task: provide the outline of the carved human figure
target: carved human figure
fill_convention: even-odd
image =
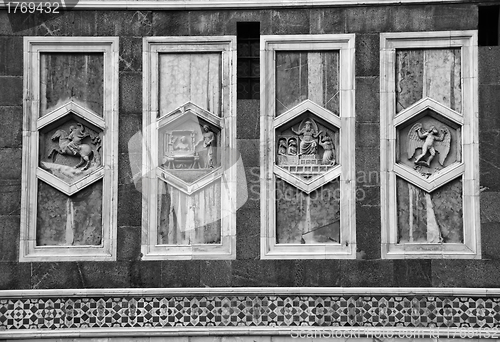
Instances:
[[[409,139],[408,150],[408,156],[410,160],[415,153],[417,148],[421,148],[421,153],[415,158],[414,163],[418,165],[429,167],[437,152],[440,154],[439,162],[442,166],[450,150],[450,141],[451,139],[449,130],[444,126],[440,131],[433,125],[427,130],[424,130],[421,123],[416,123],[410,130],[408,134]],[[427,159],[423,160],[426,155],[428,155]]]
[[[83,125],[77,122],[76,127],[74,125],[70,126],[69,130],[70,132],[68,136],[69,141],[71,142],[66,146],[72,151],[73,155],[77,155],[79,151],[79,147],[82,143],[82,141],[85,137],[89,136],[89,133],[85,132],[85,129]]]
[[[289,138],[288,155],[297,155],[297,143],[295,139],[296,138],[291,138],[290,140]]]
[[[286,155],[287,153],[287,148],[286,139],[284,138],[280,138],[279,141],[278,146],[278,155]]]
[[[188,151],[189,149],[189,144],[187,139],[185,136],[181,136],[178,140],[177,144],[174,146],[174,150],[179,150]]]
[[[320,145],[323,147],[324,151],[322,160],[322,164],[327,165],[334,165],[336,156],[335,155],[335,147],[331,138],[327,133],[326,135],[322,136],[320,140]]]
[[[313,129],[311,121],[307,120],[305,123],[305,127],[298,131],[291,127],[291,131],[298,135],[301,140],[300,143],[300,150],[299,155],[315,155],[317,148],[317,142],[316,140],[322,131],[317,132]],[[303,136],[300,138],[301,134]]]
[[[209,168],[214,168],[213,151],[214,134],[210,129],[208,125],[203,125],[203,137],[204,146],[207,150],[207,156],[206,167]]]

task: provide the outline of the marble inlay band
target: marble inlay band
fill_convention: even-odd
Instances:
[[[313,295],[314,288],[298,289],[286,288],[278,295],[279,288],[260,289],[220,289],[118,289],[113,296],[113,290],[79,290],[0,291],[0,336],[28,329],[34,329],[42,333],[59,328],[61,335],[67,329],[69,334],[76,329],[109,329],[138,328],[153,332],[159,329],[185,329],[195,331],[209,328],[256,328],[333,327],[341,329],[349,327],[383,329],[413,328],[420,329],[493,329],[500,325],[500,293],[498,289],[480,289],[482,293],[473,289],[448,289],[448,294],[424,294],[426,289],[397,289],[380,288],[380,295],[362,294],[360,289],[347,289],[356,294],[346,295],[340,294],[343,289],[330,288],[330,294],[325,294],[328,289],[318,288],[320,295]],[[191,295],[180,292],[199,290]]]

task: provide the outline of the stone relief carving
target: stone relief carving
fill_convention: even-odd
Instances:
[[[163,156],[162,165],[168,169],[211,169],[217,166],[215,149],[217,148],[217,136],[206,123],[198,129],[187,129],[166,131],[164,141],[168,142],[165,147]]]
[[[212,145],[213,145],[215,137],[213,132],[210,129],[208,125],[204,125],[203,128],[204,133],[203,134],[203,142],[204,146],[207,150],[207,158],[205,167],[208,168],[214,168],[214,149]]]
[[[439,131],[434,124],[427,129],[424,129],[422,123],[415,123],[408,133],[408,159],[410,160],[415,156],[414,163],[416,167],[420,166],[431,167],[431,163],[437,152],[439,155],[438,162],[443,167],[450,150],[451,140],[451,135],[450,131],[446,126],[442,126]],[[417,155],[417,149],[421,150],[420,154]]]
[[[306,178],[324,173],[337,164],[336,161],[336,154],[335,137],[336,133],[324,127],[321,129],[314,119],[308,118],[277,135],[277,164],[292,173]]]
[[[92,172],[101,166],[101,153],[102,143],[100,134],[79,122],[72,122],[68,128],[67,124],[58,127],[54,133],[50,136],[50,140],[57,143],[56,147],[52,147],[47,155],[48,160],[41,160],[41,166],[45,169],[63,180],[71,183]],[[79,158],[79,162],[73,166],[69,165],[74,158]],[[60,156],[66,157],[60,160]]]

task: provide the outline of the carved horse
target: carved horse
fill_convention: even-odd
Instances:
[[[59,145],[59,149],[54,148],[49,154],[47,158],[52,158],[54,163],[57,153],[64,155],[71,155],[78,156],[81,158],[79,163],[74,167],[77,168],[84,164],[83,170],[87,170],[90,165],[90,159],[93,152],[91,147],[87,144],[82,144],[78,145],[78,150],[75,154],[68,146],[71,141],[68,137],[68,134],[63,130],[58,130],[52,135],[51,140],[55,140],[58,139]]]

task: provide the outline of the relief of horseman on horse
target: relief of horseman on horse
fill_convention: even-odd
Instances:
[[[98,166],[101,164],[99,151],[101,147],[101,139],[99,135],[88,132],[84,126],[80,123],[77,123],[69,127],[69,135],[65,130],[61,129],[57,130],[51,137],[52,141],[58,140],[59,148],[53,148],[48,156],[54,163],[58,154],[80,157],[80,162],[74,166],[75,169],[79,168],[83,165],[82,170],[87,170],[92,165]],[[92,149],[91,145],[82,142],[87,137],[91,138],[92,145],[94,145],[96,149]]]

